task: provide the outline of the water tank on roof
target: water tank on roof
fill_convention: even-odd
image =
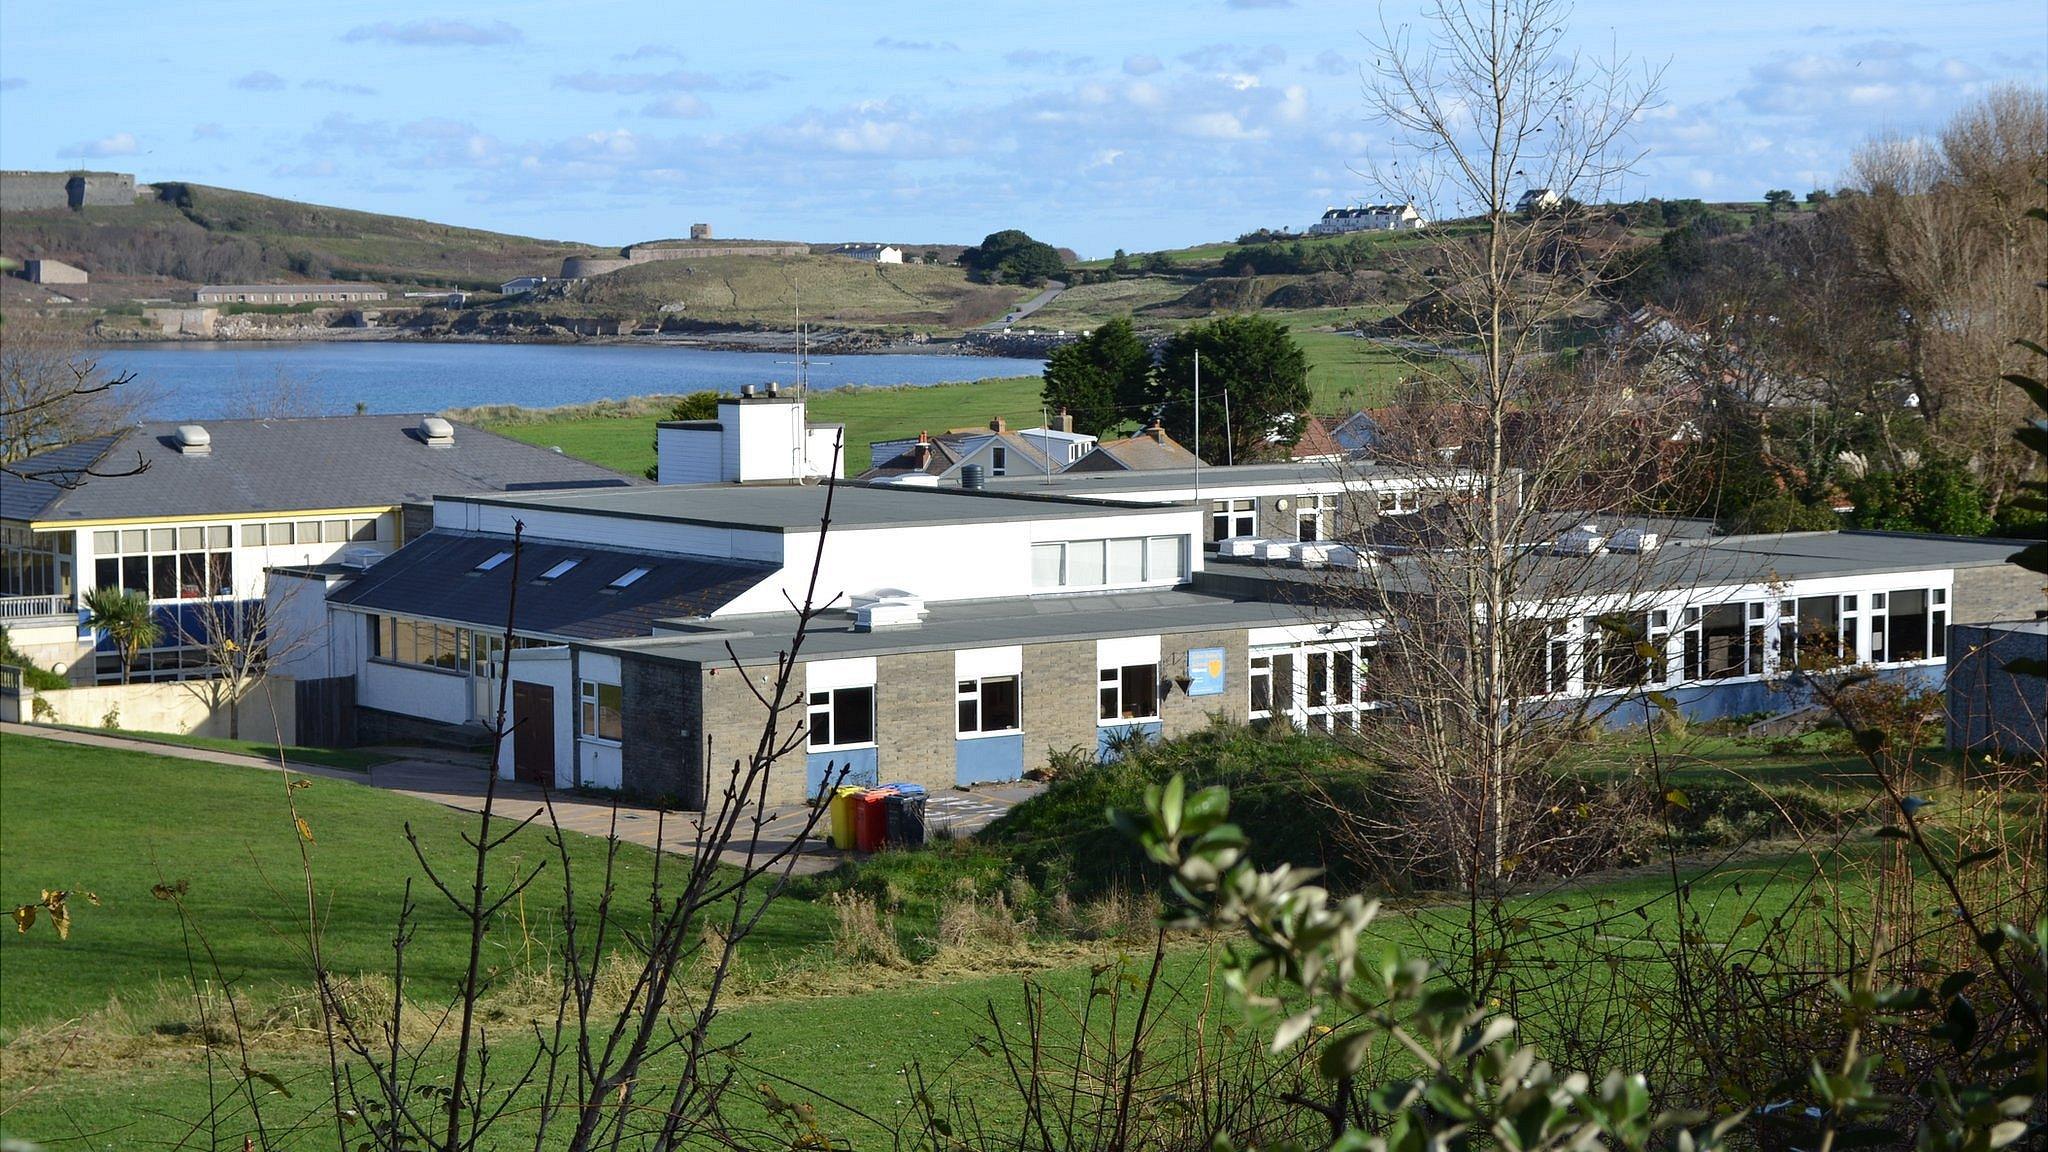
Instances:
[[[985,474],[982,465],[969,463],[962,466],[959,473],[961,489],[975,491],[985,489]]]

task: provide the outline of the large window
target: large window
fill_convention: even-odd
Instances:
[[[301,546],[327,543],[368,543],[392,538],[390,516],[341,519],[266,522],[243,524],[240,532],[242,545],[249,547]]]
[[[874,689],[871,685],[810,692],[808,696],[808,744],[813,750],[874,744],[875,732]]]
[[[1708,607],[1687,609],[1684,641],[1685,679],[1689,681],[1739,677],[1747,672],[1747,609],[1744,603],[1736,602]]]
[[[580,734],[584,737],[616,742],[622,739],[622,689],[620,685],[584,680],[580,684]]]
[[[158,601],[209,598],[233,594],[232,530],[229,524],[137,529],[101,530],[93,532],[96,586],[126,588]]]
[[[1336,509],[1336,495],[1308,494],[1297,497],[1295,503],[1296,536],[1299,541],[1315,541],[1325,539],[1330,535],[1330,514]]]
[[[1156,719],[1158,715],[1158,666],[1155,662],[1099,669],[1099,721],[1109,723],[1123,721]]]
[[[1249,719],[1262,720],[1280,716],[1305,729],[1315,731],[1339,731],[1354,728],[1362,714],[1377,707],[1368,688],[1367,677],[1374,650],[1373,643],[1339,641],[1253,650],[1248,659]]]
[[[1155,536],[1036,544],[1032,548],[1032,579],[1034,588],[1100,588],[1183,581],[1188,573],[1185,536]]]
[[[1019,678],[1013,675],[962,680],[957,683],[957,733],[964,736],[1017,731],[1021,728],[1019,700]]]
[[[1211,540],[1220,540],[1235,537],[1248,537],[1257,535],[1257,500],[1248,498],[1214,501],[1211,506]]]

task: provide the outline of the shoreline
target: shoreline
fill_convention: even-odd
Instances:
[[[338,329],[309,327],[213,336],[157,335],[138,334],[119,338],[94,337],[88,343],[101,348],[239,345],[382,343],[535,346],[608,346],[668,348],[726,352],[756,352],[792,355],[798,350],[795,332],[734,329],[682,335],[523,335],[453,334],[417,335],[401,329]],[[994,342],[973,342],[962,336],[884,340],[838,329],[806,338],[805,347],[812,356],[919,355],[1018,359],[1017,353]]]

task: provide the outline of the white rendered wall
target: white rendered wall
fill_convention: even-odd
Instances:
[[[358,687],[358,705],[452,725],[468,723],[471,711],[471,679],[468,674],[366,660]]]
[[[546,685],[552,689],[554,705],[554,760],[557,788],[573,787],[574,757],[576,753],[577,687],[570,679],[570,657],[568,648],[516,649],[511,653],[509,672],[513,683],[527,682]],[[513,739],[503,740],[498,750],[497,768],[500,778],[513,779]]]
[[[657,428],[657,478],[663,484],[714,483],[724,479],[722,453],[723,437],[721,432],[709,429]]]
[[[582,542],[597,546],[779,563],[783,557],[782,534],[771,531],[688,524],[641,518],[595,515],[568,510],[513,507],[483,502],[441,498],[434,504],[434,523],[436,528],[510,535],[516,522],[524,524],[526,538],[556,542]]]

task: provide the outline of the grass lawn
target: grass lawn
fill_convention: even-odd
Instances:
[[[886,438],[914,437],[918,432],[980,426],[1000,414],[1015,428],[1036,426],[1041,422],[1040,377],[1015,377],[925,386],[851,387],[811,393],[808,406],[810,420],[846,424],[845,472],[852,476],[870,467],[869,443]],[[584,417],[493,423],[491,430],[523,441],[560,448],[564,453],[637,476],[654,463],[654,421],[646,418]]]
[[[191,887],[187,900],[227,973],[258,999],[301,986],[304,899],[297,847],[281,774],[8,736],[0,740],[0,882],[11,907],[47,888],[95,892],[99,908],[75,899],[71,939],[61,942],[43,921],[28,933],[0,932],[0,1032],[103,1008],[113,996],[139,1006],[182,994],[186,960],[174,907],[151,896],[153,884],[184,879]],[[393,919],[409,880],[419,904],[419,929],[406,963],[423,989],[444,990],[459,972],[467,945],[453,917],[431,888],[404,837],[410,825],[438,867],[453,867],[474,818],[428,802],[345,781],[317,779],[296,795],[300,812],[314,835],[310,858],[321,888],[330,963],[339,972],[387,970]],[[495,964],[507,963],[530,948],[545,949],[561,908],[560,890],[543,879],[495,928],[489,945]],[[762,960],[829,937],[829,909],[791,901],[778,906],[758,939]],[[504,849],[500,884],[510,882],[514,861],[555,864],[542,830],[530,827]],[[628,889],[646,883],[653,855],[628,844],[620,853],[621,883]],[[594,838],[571,837],[570,851],[582,877],[594,875],[605,845]]]
[[[277,745],[261,741],[210,737],[188,734],[134,731],[123,729],[112,732],[80,727],[61,726],[66,730],[116,736],[127,739],[190,748],[227,752],[275,761],[279,752]],[[287,746],[283,750],[287,764],[316,766],[363,772],[392,758],[386,754],[361,750]]]
[[[1399,382],[1421,371],[1412,357],[1341,332],[1314,331],[1305,324],[1292,323],[1292,334],[1309,360],[1309,382],[1313,393],[1312,406],[1316,412],[1327,413],[1381,406],[1390,401]],[[1292,321],[1288,313],[1274,313],[1275,318]]]

